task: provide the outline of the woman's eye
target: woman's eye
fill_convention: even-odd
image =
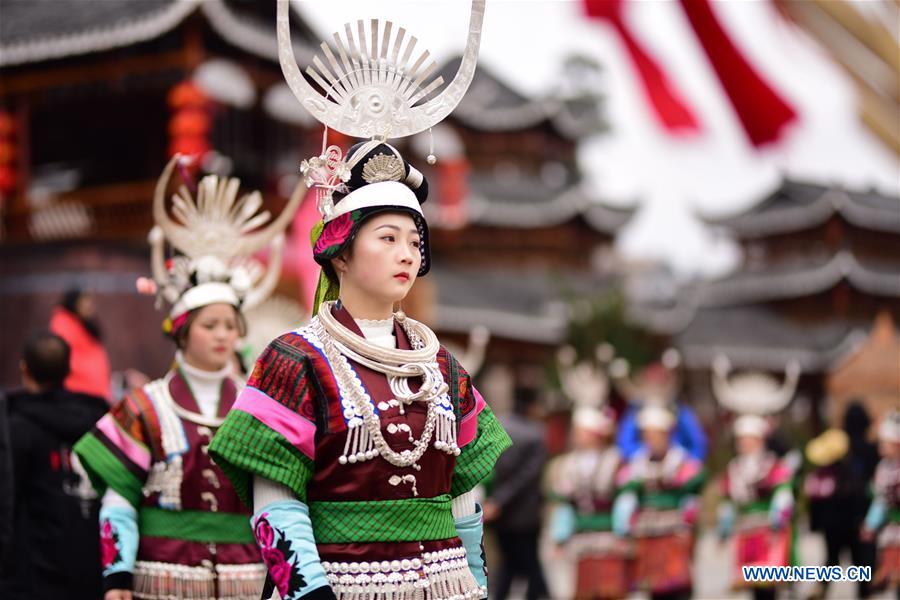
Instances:
[[[387,236],[383,236],[382,239],[389,242],[393,242],[395,241],[395,237],[392,235],[385,235]]]
[[[410,243],[412,244],[412,246],[418,249],[420,246],[420,242],[418,241],[414,241]]]

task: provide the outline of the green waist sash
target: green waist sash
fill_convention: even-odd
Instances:
[[[651,508],[657,510],[672,510],[680,508],[683,495],[677,492],[655,492],[655,493],[646,493],[641,502],[641,508]]]
[[[610,513],[597,513],[593,514],[580,514],[576,515],[575,527],[575,531],[580,532],[607,531],[612,530],[612,518]]]
[[[313,501],[308,504],[316,542],[322,544],[337,543],[390,542],[405,542],[449,539],[457,535],[451,508],[451,498],[448,493],[431,498],[415,498],[396,500],[370,501]]]
[[[249,516],[244,514],[211,512],[188,510],[168,510],[151,507],[141,507],[139,514],[139,529],[141,536],[158,537],[204,543],[254,543]]]
[[[768,512],[769,508],[769,500],[758,500],[739,506],[739,513],[743,515]]]

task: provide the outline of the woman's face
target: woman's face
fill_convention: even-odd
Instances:
[[[642,439],[650,455],[656,458],[663,456],[668,450],[670,443],[670,432],[664,429],[646,428],[640,431]]]
[[[77,300],[75,304],[75,311],[82,319],[87,320],[93,319],[96,314],[94,299],[92,295],[84,292]]]
[[[744,455],[751,455],[763,451],[765,448],[765,441],[763,437],[752,435],[740,435],[742,436],[737,436],[735,441],[738,453]]]
[[[900,442],[895,442],[884,440],[879,441],[879,452],[883,458],[900,459]]]
[[[607,434],[601,433],[589,428],[576,425],[573,429],[573,443],[576,449],[585,449],[604,447],[609,437]]]
[[[344,260],[335,260],[335,268],[341,277],[342,298],[345,292],[370,299],[376,302],[393,304],[405,298],[416,279],[421,263],[420,245],[421,241],[415,222],[411,216],[401,213],[386,213],[373,216],[362,225],[355,238],[350,255]]]
[[[223,303],[217,303],[200,308],[188,331],[184,349],[185,357],[189,364],[198,368],[209,371],[218,371],[231,361],[240,332],[236,310],[233,306]]]

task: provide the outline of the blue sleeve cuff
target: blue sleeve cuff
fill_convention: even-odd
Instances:
[[[621,537],[630,533],[631,527],[631,518],[638,506],[638,500],[637,495],[632,492],[625,492],[617,497],[614,503],[612,513],[612,524],[614,533]]]
[[[251,520],[255,538],[265,564],[273,581],[283,600],[296,600],[300,598],[315,598],[314,593],[321,595],[331,591],[326,575],[320,561],[313,534],[308,506],[298,500],[286,500],[269,504],[254,514]],[[319,593],[318,588],[327,588]]]
[[[718,515],[717,524],[718,534],[721,539],[729,538],[732,533],[736,517],[736,512],[733,503],[729,502],[723,502],[718,509]]]
[[[550,526],[551,537],[554,542],[559,544],[568,541],[575,532],[576,520],[576,512],[574,506],[567,504],[559,504],[553,509]]]
[[[102,508],[99,515],[100,525],[100,540],[101,562],[104,578],[108,578],[115,574],[128,574],[129,578],[134,569],[138,546],[139,536],[136,511],[132,507],[118,506]],[[112,587],[108,589],[131,589]]]
[[[482,510],[480,505],[476,503],[476,513],[455,519],[457,534],[465,547],[468,565],[476,581],[483,589],[487,589],[487,570],[483,544],[483,533]]]
[[[880,499],[875,499],[871,504],[864,521],[864,526],[872,531],[879,529],[886,519],[887,515],[887,508],[885,502]]]

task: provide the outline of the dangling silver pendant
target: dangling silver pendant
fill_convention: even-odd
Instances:
[[[406,315],[404,311],[400,308],[394,314],[395,319],[399,322],[402,323],[406,320]]]

